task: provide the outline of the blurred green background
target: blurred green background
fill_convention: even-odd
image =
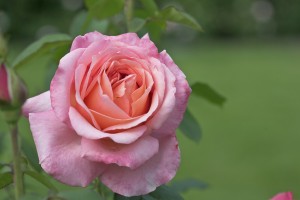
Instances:
[[[162,0],[157,2],[162,7],[171,4],[193,15],[201,24],[205,32],[200,33],[190,29],[170,23],[158,44],[161,49],[166,49],[184,72],[191,84],[199,81],[207,83],[221,94],[226,97],[227,101],[221,109],[195,96],[190,97],[189,108],[199,121],[203,130],[202,140],[197,144],[187,139],[178,131],[182,156],[182,164],[175,179],[196,178],[208,183],[209,187],[204,190],[193,190],[184,194],[185,199],[190,200],[198,199],[211,200],[221,199],[266,200],[278,192],[287,191],[293,191],[298,199],[300,198],[300,161],[299,157],[300,125],[300,0],[184,0]],[[0,29],[8,40],[11,48],[11,55],[15,55],[28,44],[46,34],[53,33],[69,33],[74,16],[85,7],[82,0],[0,0]],[[31,89],[31,95],[47,90],[50,78],[55,70],[48,67],[39,67],[48,64],[48,57],[42,57],[38,66],[29,66],[30,72],[21,71],[23,77]],[[9,144],[9,138],[6,134],[0,133],[0,161],[6,162],[10,161]],[[23,118],[21,125],[23,144],[32,144],[27,122]],[[45,193],[47,189],[29,180],[29,190],[40,193]],[[0,132],[5,132],[6,128],[0,119]],[[0,197],[7,198],[5,191],[1,190]],[[34,146],[30,149],[24,150],[34,154]]]

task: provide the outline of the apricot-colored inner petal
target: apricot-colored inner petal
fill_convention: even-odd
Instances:
[[[79,65],[75,72],[74,82],[70,90],[71,94],[70,100],[72,106],[76,108],[82,115],[86,119],[97,128],[103,130],[112,130],[133,127],[143,122],[150,117],[157,107],[159,105],[161,94],[156,93],[155,102],[153,100],[154,85],[162,85],[161,89],[165,90],[163,85],[164,79],[163,74],[154,66],[150,66],[151,62],[141,60],[135,53],[126,52],[124,49],[119,50],[115,48],[105,50],[97,55],[93,56],[90,64],[86,65]],[[152,79],[157,74],[159,78]],[[154,103],[156,106],[151,105]],[[151,69],[154,67],[154,71]]]

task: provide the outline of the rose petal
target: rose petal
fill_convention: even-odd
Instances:
[[[271,200],[293,200],[293,197],[292,192],[283,192],[285,193],[280,193],[273,197]]]
[[[73,127],[77,134],[88,139],[94,139],[109,138],[113,140],[114,142],[122,144],[129,144],[135,141],[144,134],[147,129],[147,127],[143,125],[123,131],[117,132],[119,133],[114,133],[112,134],[103,132],[95,128],[84,118],[73,108],[71,106],[69,113],[69,115],[72,127]]]
[[[83,36],[77,36],[74,40],[71,47],[71,51],[72,51],[79,48],[87,48],[92,42],[102,40],[107,37],[98,32],[95,31],[93,32],[88,33]]]
[[[51,110],[51,104],[50,95],[50,91],[47,91],[31,98],[27,99],[22,108],[22,112],[25,117],[28,117],[29,113],[36,113]]]
[[[56,115],[60,120],[64,122],[69,123],[68,112],[69,112],[70,102],[70,88],[76,67],[77,67],[77,61],[84,51],[84,49],[77,49],[73,51],[64,56],[60,61],[60,63],[54,77],[51,82],[50,88],[51,104],[54,111]]]
[[[93,162],[81,157],[82,151],[80,141],[80,137],[76,135],[76,133],[57,118],[52,110],[39,113],[30,113],[29,116],[30,126],[36,146],[41,166],[47,173],[64,183],[75,186],[87,186],[95,177],[99,176],[106,167],[104,164]]]
[[[157,153],[159,147],[158,140],[150,136],[146,136],[139,139],[133,143],[128,145],[124,144],[117,144],[110,140],[91,140],[83,138],[82,140],[83,156],[88,159],[92,161],[102,162],[106,164],[112,164],[114,163],[120,166],[125,166],[134,169],[138,167],[153,156],[153,155]]]
[[[170,118],[163,123],[161,127],[156,130],[155,129],[155,134],[158,138],[158,135],[167,134],[172,134],[176,129],[179,125],[182,119],[187,106],[188,98],[191,92],[191,90],[183,72],[181,71],[171,58],[166,52],[167,51],[164,51],[160,53],[160,59],[176,77],[175,85],[176,87],[175,99],[176,99],[175,105],[171,113],[169,114]]]
[[[106,169],[100,177],[101,181],[113,191],[124,196],[134,196],[143,195],[153,191],[159,186],[171,180],[175,176],[180,160],[180,156],[179,152],[178,145],[176,138],[172,136],[170,138],[169,136],[160,139],[159,148],[159,152],[141,166],[135,169],[134,170],[126,167],[122,167],[115,165],[113,165]]]
[[[152,95],[152,102],[150,106],[149,110],[146,114],[133,118],[136,119],[125,123],[119,124],[112,126],[109,127],[104,129],[104,131],[112,131],[120,129],[128,129],[136,126],[143,123],[149,119],[156,110],[158,106],[158,97],[157,92],[154,92]]]

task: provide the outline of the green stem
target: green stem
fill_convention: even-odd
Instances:
[[[126,19],[127,30],[130,31],[130,23],[133,17],[133,13],[134,1],[132,0],[125,0],[124,12]]]
[[[13,154],[13,170],[15,189],[15,196],[16,200],[22,199],[21,198],[24,192],[23,183],[23,175],[21,169],[21,163],[19,146],[18,141],[18,130],[17,123],[9,123],[9,128],[10,128],[12,144]]]

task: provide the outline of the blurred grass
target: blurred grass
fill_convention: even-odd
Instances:
[[[191,191],[183,195],[188,200],[201,199],[208,200],[225,199],[266,200],[276,193],[288,190],[294,191],[296,197],[300,198],[300,160],[298,155],[300,135],[300,41],[295,40],[288,41],[250,41],[205,41],[191,45],[179,45],[174,42],[163,45],[186,74],[190,84],[199,81],[207,83],[227,98],[224,108],[218,108],[195,96],[190,97],[189,107],[202,125],[203,133],[202,139],[198,145],[178,134],[182,155],[182,165],[175,179],[197,178],[208,183],[210,188],[200,191]],[[31,87],[30,94],[35,94],[47,87],[45,79],[49,76],[41,75],[47,72],[53,74],[51,70],[40,69],[36,70],[32,65],[30,72],[24,72],[23,76]],[[11,159],[9,140],[7,136],[1,137],[0,161],[7,161]],[[38,193],[46,193],[46,188],[27,178],[29,189]],[[21,132],[26,139],[32,143],[26,120],[22,120]],[[0,119],[0,132],[5,131],[5,127]],[[39,85],[45,81],[45,85]]]
[[[227,98],[226,106],[220,109],[194,96],[190,98],[189,106],[203,127],[203,138],[199,144],[195,144],[179,135],[180,144],[182,152],[182,164],[177,176],[177,180],[186,177],[194,177],[207,182],[211,186],[203,191],[192,191],[185,194],[187,200],[199,199],[212,200],[220,199],[267,200],[275,193],[290,190],[295,193],[296,198],[300,198],[300,161],[299,157],[300,123],[300,41],[257,41],[232,41],[222,42],[218,41],[202,43],[193,47],[179,47],[173,48],[171,53],[177,64],[183,69],[191,83],[198,80],[208,83]]]

